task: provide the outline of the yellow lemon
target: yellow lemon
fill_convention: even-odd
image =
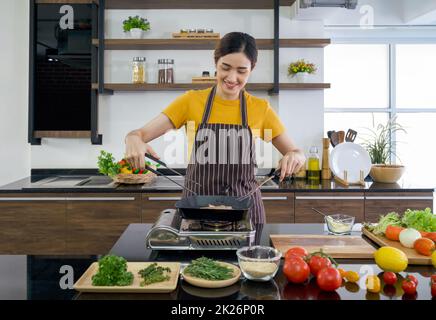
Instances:
[[[433,266],[436,268],[436,251],[433,251],[432,255],[431,256]]]
[[[407,268],[408,264],[408,259],[404,252],[398,249],[393,247],[385,246],[377,250],[374,254],[374,258],[376,263],[382,270],[387,271],[398,273],[403,271]]]

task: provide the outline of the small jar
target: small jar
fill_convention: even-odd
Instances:
[[[209,71],[203,71],[202,73],[202,77],[210,77],[210,75]]]
[[[145,61],[146,61],[145,57],[135,57],[133,58],[132,69],[132,83],[137,84],[147,83],[147,77],[146,66]]]
[[[198,31],[195,29],[189,29],[189,33],[195,33]]]
[[[180,29],[180,33],[188,33],[188,29],[184,28],[182,29]]]
[[[213,29],[206,29],[206,33],[213,33]]]
[[[169,83],[173,84],[174,82],[174,59],[168,59],[166,60],[165,77],[165,83]]]
[[[201,28],[198,28],[197,31],[197,33],[205,33],[205,29]]]
[[[166,81],[166,76],[165,59],[158,59],[158,83],[165,83]]]

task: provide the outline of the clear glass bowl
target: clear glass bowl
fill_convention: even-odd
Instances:
[[[341,214],[336,214],[334,215],[329,215],[325,217],[325,222],[327,226],[329,233],[336,235],[346,235],[351,234],[352,229],[354,224],[355,217]]]
[[[274,248],[265,246],[253,246],[251,247],[245,247],[238,249],[236,253],[237,255],[240,268],[243,274],[247,279],[257,281],[269,281],[275,276],[279,268],[280,260],[282,255],[280,251]]]

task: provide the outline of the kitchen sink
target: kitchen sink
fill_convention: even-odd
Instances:
[[[106,188],[114,186],[114,182],[110,177],[104,176],[57,176],[43,179],[33,183],[27,188],[32,189],[36,188],[39,189],[64,188]]]

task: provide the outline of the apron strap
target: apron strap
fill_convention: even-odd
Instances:
[[[208,96],[205,108],[203,115],[201,124],[206,124],[209,120],[212,108],[213,102],[216,92],[216,86],[214,86]],[[240,109],[242,122],[242,126],[244,127],[248,127],[247,112],[247,108],[245,94],[245,89],[241,90],[239,98],[240,102]]]

